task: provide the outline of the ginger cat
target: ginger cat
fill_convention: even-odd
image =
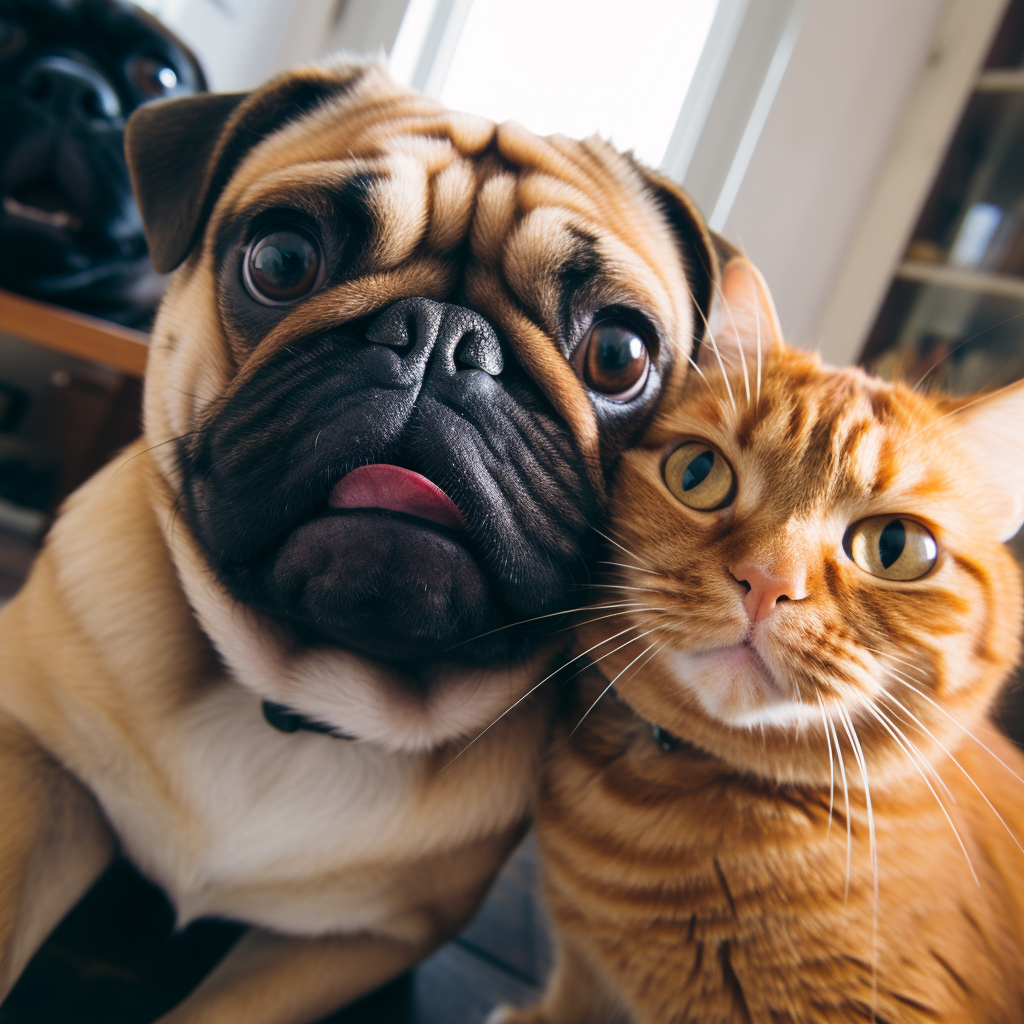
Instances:
[[[612,486],[615,576],[603,611],[578,633],[591,661],[547,762],[537,821],[557,948],[556,966],[541,1003],[527,1010],[500,1007],[490,1019],[508,1024],[696,1024],[810,1022],[1022,1022],[1024,1008],[1024,756],[988,724],[988,711],[1018,657],[1022,617],[1020,572],[1004,544],[1024,520],[1024,383],[970,400],[923,395],[852,369],[836,370],[784,345],[769,294],[755,268],[737,258],[726,267],[720,310],[679,398],[665,403],[641,447],[625,455]]]

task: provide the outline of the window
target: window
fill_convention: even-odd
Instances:
[[[499,120],[515,119],[539,134],[560,132],[579,138],[598,132],[620,149],[632,149],[647,163],[657,167],[662,161],[718,5],[717,0],[593,0],[581,5],[578,0],[473,0],[440,93],[444,104]]]

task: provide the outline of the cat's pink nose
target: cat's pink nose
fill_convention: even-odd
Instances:
[[[757,624],[771,614],[780,600],[799,600],[806,596],[804,581],[801,574],[789,573],[779,576],[768,575],[759,566],[752,564],[744,564],[730,567],[731,573],[737,581],[748,584],[749,590],[743,599],[744,608],[752,624]]]

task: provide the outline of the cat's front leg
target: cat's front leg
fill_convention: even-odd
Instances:
[[[558,936],[555,964],[540,1002],[531,1007],[522,1008],[505,1005],[498,1006],[487,1018],[486,1024],[630,1024],[631,1018],[618,995],[592,965],[586,955],[564,936]]]

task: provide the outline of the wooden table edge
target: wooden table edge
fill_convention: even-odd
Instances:
[[[0,333],[59,352],[105,364],[131,376],[143,377],[149,349],[148,334],[78,312],[23,297],[0,289]]]

